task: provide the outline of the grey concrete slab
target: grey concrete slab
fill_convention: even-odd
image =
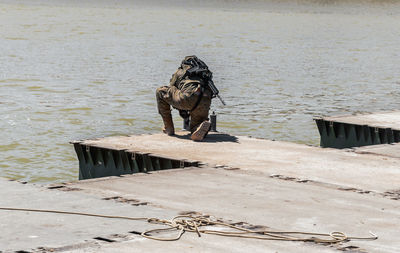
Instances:
[[[394,143],[393,144],[389,144],[377,145],[354,148],[354,152],[358,153],[359,154],[371,154],[380,156],[384,156],[394,158],[400,158],[400,144]]]
[[[344,115],[329,117],[322,117],[323,120],[328,121],[338,122],[351,124],[362,125],[367,125],[373,127],[386,128],[390,128],[400,130],[400,111],[392,111],[388,112],[381,112],[369,113],[353,115]]]
[[[294,143],[265,140],[247,137],[213,133],[209,135],[204,142],[194,142],[189,139],[186,133],[182,132],[173,137],[162,134],[131,136],[117,136],[83,141],[82,144],[114,149],[124,149],[152,153],[159,155],[180,159],[198,160],[210,164],[221,165],[259,171],[269,175],[276,174],[302,179],[310,180],[371,191],[384,192],[399,188],[400,182],[400,172],[399,159],[395,157],[384,157],[375,155],[363,154],[341,150],[308,146]]]
[[[247,239],[227,238],[209,235],[203,235],[200,239],[194,234],[185,234],[181,240],[174,242],[163,242],[146,239],[136,234],[129,233],[129,231],[141,232],[145,230],[159,226],[140,221],[112,220],[107,219],[59,214],[6,211],[0,210],[0,228],[2,232],[0,238],[0,251],[7,252],[13,252],[18,250],[40,252],[141,252],[145,251],[158,252],[241,252],[249,250],[253,252],[282,252],[286,251],[307,252],[334,252],[334,248],[310,243],[263,241]],[[131,199],[135,195],[143,197],[153,190],[143,186],[140,180],[135,183],[125,184],[117,180],[122,180],[126,183],[126,178],[115,178],[111,177],[103,180],[83,181],[76,185],[70,184],[63,188],[52,189],[31,185],[25,185],[0,179],[1,200],[0,207],[12,207],[46,209],[114,215],[155,217],[169,219],[183,211],[202,209],[202,205],[182,205],[186,201],[185,197],[174,201],[158,202],[154,198],[154,192],[148,196],[155,201],[146,205],[134,206],[128,201],[119,202],[112,200],[103,200],[106,198],[117,195],[126,199]],[[162,187],[155,187],[162,192],[164,187],[181,191],[181,187],[171,187],[174,181]],[[115,184],[126,187],[125,192],[106,187]],[[241,218],[251,216],[247,211],[241,215],[236,216]],[[111,240],[110,242],[93,239],[99,237]],[[158,192],[158,199],[162,199],[165,194]],[[168,177],[175,174],[162,174]],[[179,174],[179,170],[170,171]],[[175,236],[172,232],[167,236]],[[346,245],[340,245],[337,247],[346,247]],[[153,175],[146,175],[150,179]],[[190,188],[183,191],[189,192]],[[142,177],[134,177],[138,180]],[[95,185],[100,188],[94,189]]]
[[[275,230],[303,231],[328,233],[334,231],[341,231],[351,236],[369,236],[368,231],[372,231],[380,237],[374,241],[352,241],[331,246],[312,243],[269,241],[217,237],[209,235],[199,238],[194,234],[185,234],[181,240],[176,242],[160,242],[142,238],[138,233],[155,226],[141,221],[111,220],[89,217],[23,212],[0,211],[0,251],[24,250],[74,252],[130,252],[135,251],[180,252],[335,252],[339,251],[368,252],[400,252],[399,232],[400,222],[399,157],[346,150],[325,149],[284,142],[278,142],[245,137],[237,137],[224,134],[212,134],[203,142],[192,142],[185,133],[180,133],[173,138],[162,134],[137,136],[114,137],[84,141],[86,145],[100,146],[108,148],[147,152],[179,159],[199,160],[209,164],[199,168],[185,168],[73,182],[52,186],[25,185],[0,179],[0,206],[91,212],[99,214],[150,217],[169,219],[178,214],[191,211],[210,215],[227,220],[265,226]],[[100,237],[107,240],[93,239]]]
[[[201,253],[208,252],[224,252],[241,253],[245,252],[264,253],[287,253],[291,252],[302,253],[316,252],[321,253],[328,253],[341,252],[336,249],[319,245],[312,245],[305,243],[284,242],[262,241],[257,241],[250,239],[234,239],[226,237],[217,237],[210,235],[204,235],[200,238],[193,234],[186,234],[181,240],[173,242],[168,242],[152,241],[144,239],[136,238],[132,240],[122,242],[117,245],[113,244],[106,244],[94,246],[73,250],[69,251],[72,253],[94,253],[98,252],[115,253],[146,252],[181,252],[188,253],[197,252]]]
[[[129,234],[128,232],[136,229],[140,231],[150,228],[151,226],[145,222],[139,221],[132,221],[68,215],[58,214],[6,211],[0,210],[0,251],[11,251],[36,249],[39,247],[44,247],[55,248],[70,245],[81,244],[89,241],[94,242],[93,238],[98,237],[107,237],[113,234]],[[128,204],[119,203],[112,200],[103,200],[95,196],[82,194],[77,190],[63,191],[54,189],[50,190],[43,186],[25,185],[0,178],[0,206],[5,207],[47,209],[78,212],[85,212],[109,215],[134,216],[144,216],[169,218],[177,213],[172,211],[143,205],[135,206]]]
[[[326,248],[331,250],[346,247],[369,252],[398,252],[400,248],[399,234],[400,220],[400,202],[377,195],[363,194],[346,189],[328,187],[305,182],[297,182],[268,177],[259,171],[239,170],[230,170],[211,168],[193,168],[153,172],[149,174],[137,174],[116,178],[80,181],[67,186],[82,189],[87,193],[105,197],[112,192],[118,192],[120,196],[147,202],[153,205],[178,212],[183,210],[200,212],[235,221],[240,221],[258,225],[263,225],[280,230],[319,232],[323,233],[335,231],[342,231],[349,235],[356,236],[368,236],[370,230],[379,235],[379,239],[374,241],[353,241],[347,244],[339,245],[334,248]],[[320,248],[308,248],[311,245],[276,242],[266,242],[252,241],[251,245],[269,246],[264,251],[273,250],[287,252],[323,252]],[[246,243],[233,239],[234,243],[228,243],[240,247],[245,247]],[[221,245],[209,246],[203,246],[203,240],[198,240],[202,247],[210,247],[217,252]],[[147,245],[147,241],[145,249],[159,244]]]

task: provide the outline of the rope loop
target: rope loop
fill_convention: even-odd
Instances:
[[[195,232],[200,238],[202,234],[211,234],[220,236],[248,238],[263,240],[298,241],[333,244],[345,241],[354,240],[375,240],[379,238],[370,231],[371,237],[349,237],[344,233],[339,231],[335,231],[328,234],[322,233],[317,233],[293,231],[285,231],[259,230],[255,231],[245,227],[221,221],[222,220],[214,219],[207,215],[200,215],[196,216],[190,215],[180,215],[168,220],[157,218],[134,217],[106,215],[78,212],[73,212],[53,210],[20,208],[4,207],[0,207],[0,210],[13,211],[26,211],[33,212],[50,213],[76,215],[96,217],[115,219],[138,220],[146,221],[151,224],[157,224],[166,226],[166,228],[161,228],[144,231],[141,236],[150,239],[162,241],[175,241],[180,239],[185,232]],[[158,237],[153,235],[170,231],[178,231],[176,237]]]
[[[333,239],[338,241],[339,242],[347,240],[348,238],[345,233],[337,231],[333,231],[335,232],[331,232],[330,235]]]

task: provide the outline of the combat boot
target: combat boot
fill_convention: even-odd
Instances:
[[[170,115],[166,117],[162,117],[164,123],[164,127],[163,127],[162,131],[168,135],[171,136],[175,134],[174,130],[174,126],[172,118],[172,116]]]
[[[203,121],[193,133],[192,132],[191,138],[192,140],[197,141],[202,141],[205,137],[210,129],[211,125],[212,124],[208,121]]]

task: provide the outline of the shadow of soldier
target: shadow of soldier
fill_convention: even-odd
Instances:
[[[231,142],[238,143],[238,138],[235,136],[230,135],[225,133],[211,132],[209,132],[206,136],[201,142],[211,143],[224,142]],[[175,135],[174,137],[181,139],[186,139],[190,140],[190,134],[188,133],[184,135]]]

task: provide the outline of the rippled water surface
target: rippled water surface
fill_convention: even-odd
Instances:
[[[42,183],[77,179],[78,162],[69,141],[110,135],[151,133],[160,131],[161,119],[157,113],[154,92],[157,87],[168,83],[170,77],[184,56],[195,54],[205,61],[214,73],[215,82],[228,105],[224,108],[217,99],[213,101],[212,109],[218,113],[218,130],[237,135],[245,135],[317,145],[319,141],[318,131],[312,120],[312,116],[399,109],[400,79],[400,26],[399,5],[361,6],[332,5],[268,4],[259,1],[253,6],[250,1],[214,1],[202,7],[191,5],[185,9],[179,2],[172,2],[176,7],[165,4],[125,2],[119,4],[91,1],[75,4],[52,1],[31,4],[27,2],[0,1],[0,176]],[[174,118],[178,128],[182,123],[176,112]]]

